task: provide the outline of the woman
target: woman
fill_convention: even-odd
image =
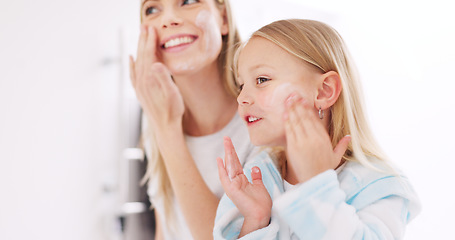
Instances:
[[[196,239],[211,239],[217,205],[224,191],[218,179],[216,158],[224,155],[223,143],[219,136],[227,135],[235,139],[242,159],[249,159],[254,148],[250,143],[247,131],[236,111],[237,105],[235,95],[227,89],[235,89],[235,82],[229,66],[232,60],[235,49],[234,45],[240,41],[237,31],[234,27],[228,2],[224,0],[144,0],[141,7],[142,24],[136,61],[130,59],[131,80],[145,115],[143,132],[145,150],[150,163],[145,178],[149,183],[149,195],[156,214],[157,226],[156,239],[188,239],[190,234]]]

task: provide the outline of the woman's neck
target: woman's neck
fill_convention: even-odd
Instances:
[[[185,133],[192,136],[202,136],[214,133],[225,127],[230,121],[234,115],[237,109],[237,103],[235,98],[226,92],[221,79],[218,69],[215,64],[194,74],[182,76],[174,76],[176,83],[179,88],[185,103],[185,112],[183,118],[183,128]]]

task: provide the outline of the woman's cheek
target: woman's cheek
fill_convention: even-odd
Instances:
[[[205,51],[209,54],[216,54],[221,48],[221,33],[219,27],[217,26],[215,16],[211,15],[213,14],[207,10],[201,10],[198,14],[195,22],[196,26],[197,26],[204,31],[205,43],[204,41],[205,47]]]

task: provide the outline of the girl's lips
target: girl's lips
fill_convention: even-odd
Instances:
[[[258,122],[263,119],[258,117],[252,116],[245,116],[245,120],[247,124],[248,125],[250,125]]]

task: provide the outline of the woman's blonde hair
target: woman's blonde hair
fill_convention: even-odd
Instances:
[[[252,34],[251,38],[258,37],[264,38],[276,44],[292,55],[317,68],[323,73],[334,71],[339,74],[342,84],[342,91],[337,101],[330,109],[329,134],[333,148],[345,135],[351,135],[352,140],[343,158],[346,160],[355,160],[366,166],[375,168],[367,158],[372,157],[381,160],[387,159],[374,138],[369,126],[364,109],[363,97],[361,89],[361,85],[355,65],[343,40],[339,33],[331,27],[319,21],[299,19],[288,19],[274,22],[263,27]],[[283,153],[283,149],[273,149],[272,151],[278,159],[278,164],[283,173],[285,157]],[[234,62],[237,61],[241,48],[238,48]],[[234,69],[238,68],[234,65]]]
[[[145,184],[148,182],[149,184],[158,183],[157,186],[156,192],[153,197],[160,198],[164,206],[164,216],[160,219],[164,219],[166,225],[175,231],[175,222],[176,218],[173,205],[174,203],[173,198],[174,194],[171,185],[170,180],[165,167],[163,157],[162,157],[158,147],[157,140],[153,133],[153,128],[148,131],[143,133],[141,141],[143,148],[147,145],[149,152],[147,151],[148,163],[146,172],[142,180],[141,184]],[[236,83],[232,72],[231,67],[236,49],[240,40],[240,36],[236,27],[230,7],[229,0],[214,0],[221,12],[224,8],[226,20],[228,21],[229,33],[222,37],[222,48],[217,60],[219,70],[224,87],[226,91],[234,96],[237,94],[232,90],[237,88]]]

